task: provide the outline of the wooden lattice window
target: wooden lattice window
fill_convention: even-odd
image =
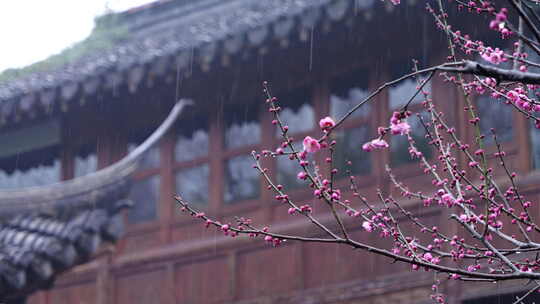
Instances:
[[[159,145],[155,145],[144,155],[141,161],[141,166],[135,177],[135,182],[128,197],[135,203],[128,213],[128,219],[130,223],[137,223],[151,221],[157,219],[157,205],[159,201],[160,176],[159,174],[160,158]],[[129,153],[139,145],[151,134],[151,129],[139,130],[129,136],[128,151]]]
[[[175,148],[174,152],[175,158],[175,184],[176,192],[181,194],[183,198],[193,204],[197,204],[199,208],[205,208],[209,202],[209,178],[210,174],[209,159],[209,123],[207,113],[193,113],[188,117],[184,117],[181,123],[176,129]]]
[[[60,124],[58,120],[50,120],[45,122],[36,124],[32,126],[5,132],[0,132],[0,189],[11,189],[25,187],[38,186],[61,181],[60,140]]]
[[[356,175],[365,175],[371,173],[371,154],[364,151],[360,148],[361,144],[366,142],[373,136],[370,124],[373,110],[372,103],[367,103],[351,115],[342,126],[332,134],[333,138],[336,142],[334,157],[334,165],[338,170],[338,177],[348,176],[347,172]],[[330,85],[330,116],[337,121],[346,115],[352,108],[363,100],[368,94],[368,72],[364,69],[357,69],[333,78]]]
[[[425,95],[421,92],[415,95],[419,88],[419,80],[423,81],[423,79],[415,79],[409,78],[391,87],[388,92],[388,104],[390,112],[402,110],[405,105],[410,101],[407,109],[414,114],[406,120],[411,126],[411,136],[415,143],[417,150],[423,153],[426,158],[430,158],[433,153],[432,149],[429,144],[429,140],[426,136],[426,130],[418,116],[419,114],[427,124],[431,121],[431,117],[425,110],[422,103],[425,99]],[[393,135],[390,140],[390,166],[395,167],[415,162],[416,161],[409,151],[409,143],[406,136],[401,136]],[[403,64],[397,64],[393,66],[392,75],[392,80],[412,71],[402,68],[408,66]],[[431,92],[431,83],[429,82],[424,85],[422,92]],[[386,126],[389,121],[383,122]]]
[[[279,94],[279,103],[282,108],[280,115],[281,120],[289,129],[288,135],[294,139],[293,146],[296,151],[301,151],[303,148],[301,140],[308,135],[313,135],[315,124],[315,111],[313,103],[312,88],[308,86],[297,88],[283,94]],[[277,175],[276,173],[277,182],[282,185],[287,189],[299,188],[305,184],[303,181],[297,179],[297,174],[301,169],[298,164],[283,156],[276,158],[277,166]],[[274,146],[279,147],[283,141],[280,129],[276,127],[275,133],[276,139]],[[285,152],[291,152],[289,147],[285,147]]]
[[[261,142],[261,128],[259,116],[260,110],[260,103],[255,102],[241,105],[230,105],[226,106],[223,113],[224,135],[224,163],[223,168],[224,188],[223,199],[226,204],[232,204],[258,198],[260,194],[260,178],[258,173],[252,168],[253,162],[251,151],[256,149]]]

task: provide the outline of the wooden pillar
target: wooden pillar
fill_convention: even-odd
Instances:
[[[372,114],[372,118],[370,122],[371,138],[377,138],[377,128],[389,121],[390,117],[388,88],[381,92],[370,102],[372,106],[371,112]],[[390,149],[385,149],[380,153],[371,152],[372,166],[373,174],[376,180],[376,184],[385,194],[390,190],[388,181],[387,183],[388,178],[385,170],[385,166],[390,163]],[[368,72],[373,76],[369,77],[368,84],[369,92],[373,92],[386,81],[388,81],[390,77],[389,66],[384,62],[380,62]],[[388,136],[385,140],[389,140]]]
[[[108,114],[105,112],[98,112],[100,116],[95,122],[97,125],[97,140],[96,144],[97,168],[101,169],[108,166],[123,157],[127,151],[127,138],[126,126],[124,120],[118,120],[114,113]]]
[[[439,111],[444,113],[443,118],[448,125],[455,128],[457,136],[463,139],[468,138],[470,135],[467,129],[469,129],[469,119],[464,115],[469,115],[462,110],[464,109],[466,102],[459,86],[444,81],[444,78],[436,75],[432,79],[432,98],[438,110]],[[456,153],[454,154],[457,158],[457,162],[461,168],[469,169],[468,160],[462,153]],[[443,62],[448,54],[444,53],[434,57],[436,62]]]
[[[172,196],[176,193],[175,184],[174,172],[173,168],[174,160],[175,137],[172,131],[163,137],[160,143],[160,191],[158,208],[160,228],[160,237],[162,245],[171,242],[171,226],[174,218],[175,208],[176,205]]]
[[[98,158],[97,164],[98,170],[106,167],[111,163],[113,158],[112,149],[113,142],[109,132],[107,132],[108,127],[104,126],[100,129],[98,134],[97,145],[97,160]]]
[[[318,126],[318,121],[322,118],[328,116],[330,113],[330,96],[329,79],[325,73],[316,78],[317,79],[313,84],[313,97],[314,113],[315,126],[311,127],[316,129],[315,134],[317,138],[323,134],[320,130]],[[331,166],[325,162],[326,157],[330,157],[330,153],[326,151],[326,153],[317,153],[315,157],[320,167],[321,171],[329,178],[330,174]]]
[[[530,140],[530,129],[531,125],[529,120],[521,113],[514,109],[512,109],[512,115],[514,131],[513,135],[518,148],[516,150],[516,160],[517,158],[515,169],[518,172],[522,174],[526,173],[532,169],[533,165],[531,153],[532,151],[532,146]]]
[[[276,146],[275,133],[276,127],[272,126],[273,115],[268,110],[268,105],[264,103],[264,106],[261,106],[259,112],[259,120],[261,127],[261,145],[262,149],[272,149]],[[263,204],[264,222],[271,222],[273,216],[272,211],[275,204],[273,191],[268,190],[266,181],[261,177],[260,199]],[[275,158],[267,157],[261,157],[261,165],[269,170],[270,176],[275,177],[277,176],[277,163]]]
[[[72,179],[74,176],[74,158],[75,154],[73,150],[73,135],[71,131],[72,129],[68,120],[64,118],[61,122],[61,147],[60,156],[61,166],[60,179],[61,181]]]
[[[223,133],[224,127],[223,118],[220,113],[215,112],[210,114],[215,118],[210,120],[209,140],[210,166],[210,192],[209,196],[210,200],[209,205],[209,211],[215,215],[221,207],[221,203],[223,200],[224,178],[223,177],[224,173],[223,144]]]
[[[315,128],[318,128],[318,120],[330,114],[330,84],[329,86],[330,78],[328,75],[324,74],[319,77],[313,83],[313,101],[315,113]]]
[[[112,133],[111,140],[111,163],[113,163],[119,160],[124,157],[127,153],[127,149],[128,141],[126,134],[122,132],[117,132],[119,133]]]
[[[60,180],[63,181],[68,180],[74,178],[74,174],[75,166],[74,158],[75,156],[72,149],[71,149],[69,144],[64,144],[60,153],[61,169],[60,176]]]
[[[99,265],[97,270],[96,287],[96,304],[110,304],[115,303],[114,298],[114,278],[111,274],[112,249],[106,249],[106,253],[101,257],[99,259]]]

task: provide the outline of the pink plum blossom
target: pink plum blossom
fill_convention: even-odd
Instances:
[[[393,135],[405,135],[409,133],[411,128],[410,126],[405,119],[408,115],[408,113],[400,112],[395,111],[392,115],[391,119],[390,120],[390,130]]]
[[[389,146],[387,142],[385,140],[377,138],[378,139],[374,139],[369,142],[365,143],[362,147],[363,150],[365,151],[370,152],[377,149],[381,149],[388,148]]]
[[[327,116],[319,121],[319,125],[322,130],[326,130],[335,126],[335,122],[334,121],[331,117]]]
[[[456,201],[451,194],[447,193],[441,196],[441,201],[449,207],[451,207],[457,203]]]
[[[491,47],[487,47],[483,53],[481,55],[482,58],[490,63],[498,65],[500,63],[506,61],[506,58],[504,58],[504,52],[498,48],[494,48],[496,49],[494,51]]]
[[[309,136],[306,136],[303,141],[303,145],[304,151],[305,151],[309,153],[314,153],[320,150],[321,148],[319,141]]]
[[[366,231],[371,232],[372,232],[374,228],[372,223],[367,221],[364,221],[362,224],[362,226]]]
[[[405,135],[410,133],[411,127],[406,121],[401,122],[396,124],[392,124],[390,127],[391,131],[392,134],[397,135]]]

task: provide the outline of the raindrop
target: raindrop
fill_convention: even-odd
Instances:
[[[190,55],[190,75],[191,75],[193,71],[193,67],[194,53],[194,48],[192,45]]]
[[[178,100],[179,98],[180,79],[180,64],[181,63],[177,62],[176,69],[176,85],[175,100]]]
[[[312,69],[313,59],[313,50],[314,38],[313,40],[314,32],[314,25],[312,25],[310,31],[310,54],[309,67],[309,71],[313,70]]]

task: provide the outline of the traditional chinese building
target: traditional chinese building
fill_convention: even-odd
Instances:
[[[88,42],[95,47],[72,58],[17,72],[0,83],[0,187],[10,189],[75,181],[103,168],[107,170],[140,144],[162,122],[178,99],[187,97],[195,102],[147,153],[129,179],[133,184],[127,196],[134,204],[125,214],[126,233],[116,246],[100,252],[92,262],[77,267],[58,278],[50,290],[34,293],[29,304],[87,303],[427,303],[434,274],[430,272],[411,272],[407,265],[393,264],[385,258],[341,246],[289,242],[276,249],[259,240],[226,237],[179,212],[172,195],[179,193],[198,208],[224,222],[232,222],[238,214],[262,225],[270,224],[275,231],[317,235],[314,228],[300,218],[288,215],[285,207],[276,202],[252,166],[251,151],[278,147],[280,140],[262,96],[262,80],[268,81],[283,107],[282,116],[296,139],[319,134],[317,120],[328,115],[338,118],[384,82],[411,71],[413,57],[423,65],[440,62],[446,56],[446,38],[439,33],[423,9],[423,1],[408,1],[398,8],[384,2],[369,0],[267,0],[173,0],[156,2],[129,11],[101,18]],[[378,187],[385,193],[395,192],[383,167],[390,163],[398,177],[413,188],[430,190],[431,180],[408,156],[406,143],[394,138],[389,151],[373,154],[362,152],[359,146],[373,137],[378,126],[386,124],[391,110],[402,106],[417,88],[412,79],[381,93],[373,102],[352,116],[334,136],[338,144],[336,159],[343,173],[345,161],[351,159],[362,193],[373,198]],[[482,114],[498,118],[480,125],[485,132],[495,125],[515,170],[523,175],[523,190],[534,199],[540,155],[540,137],[522,117],[495,103],[489,106],[478,105]],[[282,159],[267,159],[264,163],[297,201],[313,201],[312,192],[295,178],[298,170]],[[455,89],[436,77],[427,85],[436,102],[451,120],[461,115],[464,102]],[[481,297],[520,292],[520,286],[475,286],[475,290],[449,284],[445,287],[453,303],[468,303]],[[428,224],[451,225],[444,210],[422,209],[419,202],[410,201],[403,204],[422,215]],[[377,236],[364,233],[353,219],[345,219],[353,234],[363,240],[376,242]],[[432,156],[419,124],[412,129],[425,154]],[[323,222],[331,220],[327,209],[314,203],[314,211]],[[457,133],[471,136],[464,122],[458,120]],[[348,181],[344,174],[335,182],[346,190]],[[418,98],[409,109],[422,112]],[[465,17],[460,25],[470,30]],[[71,210],[77,206],[62,205]],[[323,161],[323,154],[314,156]]]

